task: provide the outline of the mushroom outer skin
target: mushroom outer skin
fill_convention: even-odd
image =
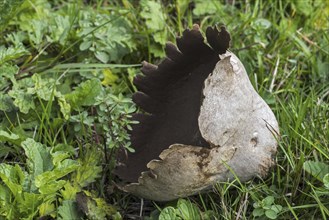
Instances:
[[[205,80],[203,92],[204,98],[201,105],[198,123],[202,137],[210,144],[211,148],[186,145],[177,143],[164,150],[159,156],[160,160],[152,160],[147,165],[148,171],[143,172],[136,183],[130,183],[121,189],[144,198],[159,201],[168,201],[195,194],[212,187],[215,183],[223,181],[231,181],[237,177],[242,181],[246,181],[258,176],[265,177],[270,169],[274,164],[273,158],[277,149],[277,139],[279,135],[278,123],[270,108],[254,89],[240,60],[231,51],[221,55],[221,59],[216,65],[213,71]]]

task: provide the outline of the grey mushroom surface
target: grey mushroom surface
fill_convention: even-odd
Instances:
[[[159,201],[167,201],[192,195],[212,187],[216,182],[233,180],[236,176],[242,181],[246,181],[258,176],[262,177],[266,176],[269,170],[274,164],[273,158],[277,150],[277,139],[279,135],[279,129],[277,121],[273,113],[267,104],[257,93],[250,82],[246,71],[242,63],[232,52],[228,51],[230,40],[230,35],[223,26],[219,32],[216,27],[208,27],[206,32],[207,44],[198,27],[194,24],[193,29],[184,31],[182,37],[177,39],[177,47],[169,42],[166,47],[166,58],[157,66],[144,62],[142,70],[145,76],[136,76],[134,83],[139,91],[134,94],[133,100],[144,112],[132,116],[140,123],[133,126],[131,136],[132,146],[136,149],[135,153],[120,152],[118,161],[120,165],[116,170],[117,175],[128,183],[122,187],[123,190],[144,198]]]

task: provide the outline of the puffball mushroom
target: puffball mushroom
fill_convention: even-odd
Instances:
[[[254,89],[242,63],[232,52],[228,51],[230,36],[223,26],[219,32],[216,27],[208,27],[206,32],[207,44],[200,31],[198,25],[194,25],[191,30],[185,30],[182,37],[177,39],[177,48],[173,43],[168,43],[165,49],[167,57],[157,66],[144,62],[142,69],[144,76],[137,76],[133,81],[139,91],[134,94],[133,101],[145,112],[133,115],[133,119],[140,122],[133,126],[131,136],[132,146],[136,149],[135,153],[120,153],[120,165],[116,172],[121,178],[129,183],[122,187],[123,190],[144,198],[159,201],[167,201],[192,195],[212,187],[216,182],[233,180],[236,176],[243,182],[257,176],[264,177],[274,163],[273,158],[277,150],[278,124],[274,115],[270,108]]]

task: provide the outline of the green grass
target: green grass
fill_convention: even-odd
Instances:
[[[0,10],[0,141],[0,219],[36,219],[43,216],[61,219],[79,218],[88,219],[128,219],[143,216],[147,219],[163,218],[171,215],[186,219],[266,219],[270,217],[278,219],[329,219],[329,174],[329,136],[329,4],[325,1],[292,0],[282,1],[233,1],[236,5],[231,5],[226,1],[179,0],[175,1],[118,1],[59,1],[32,0],[6,2],[7,11]],[[163,45],[194,23],[198,23],[203,31],[208,25],[225,24],[232,36],[231,50],[238,56],[245,66],[252,84],[273,110],[279,123],[281,136],[276,157],[276,165],[265,179],[255,179],[242,184],[239,180],[228,183],[218,183],[211,191],[182,200],[163,203],[142,200],[119,190],[114,183],[117,179],[113,173],[116,151],[120,148],[134,149],[124,128],[131,125],[130,114],[136,110],[130,98],[135,89],[131,81],[135,75],[140,74],[139,65],[144,60],[157,64],[164,56]]]

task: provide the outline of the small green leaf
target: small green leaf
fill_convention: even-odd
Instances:
[[[253,210],[253,216],[258,217],[263,216],[265,212],[265,210],[261,208],[257,208]]]
[[[266,198],[262,200],[263,204],[266,206],[271,206],[274,202],[274,197],[272,196],[267,196]]]
[[[142,0],[140,3],[142,7],[142,10],[140,14],[142,18],[144,18],[146,21],[146,25],[149,29],[154,30],[163,30],[166,25],[166,16],[164,12],[162,11],[162,7],[160,3],[158,1],[154,1]]]
[[[100,60],[101,62],[106,63],[110,60],[110,57],[108,53],[101,51],[96,51],[95,54],[96,58]]]
[[[253,202],[253,207],[256,208],[260,208],[260,206],[259,202],[255,202],[254,204]]]
[[[102,85],[114,85],[116,81],[117,81],[119,77],[117,75],[113,74],[111,70],[107,68],[102,71],[104,76],[104,78],[102,82]]]
[[[272,205],[271,208],[271,210],[276,211],[274,212],[278,213],[282,211],[282,206],[280,205]]]
[[[268,20],[263,18],[259,18],[255,21],[255,25],[259,27],[261,28],[259,29],[267,29],[271,27],[271,22]]]
[[[84,41],[80,44],[79,49],[82,51],[89,49],[92,44],[92,41],[86,40],[88,41]]]
[[[66,95],[65,96],[66,101],[75,109],[77,110],[82,106],[88,106],[93,105],[97,96],[101,94],[102,90],[101,82],[97,79],[93,78],[94,79],[88,80],[80,84],[73,92]]]
[[[161,212],[159,216],[159,220],[169,220],[176,219],[176,210],[172,207],[169,206],[169,207],[164,208]]]
[[[180,216],[184,219],[188,220],[189,219],[201,219],[200,211],[196,205],[187,200],[181,199],[179,199],[177,205],[177,211],[179,215]]]
[[[276,219],[277,217],[277,212],[274,211],[270,209],[268,210],[266,210],[265,213],[266,217],[268,217],[270,219]]]

